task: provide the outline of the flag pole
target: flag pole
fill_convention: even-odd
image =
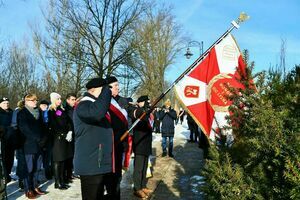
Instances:
[[[132,129],[144,118],[146,114],[151,113],[154,108],[160,100],[164,98],[164,97],[180,80],[188,73],[201,61],[207,56],[211,49],[225,38],[234,28],[238,29],[239,28],[239,24],[249,19],[249,17],[246,13],[242,12],[236,21],[234,19],[231,23],[231,27],[226,30],[210,47],[185,70],[171,85],[168,89],[167,89],[152,103],[150,108],[147,112],[143,112],[143,113],[131,126],[125,133],[121,136],[120,141],[123,141],[127,136]]]

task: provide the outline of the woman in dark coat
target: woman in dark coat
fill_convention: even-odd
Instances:
[[[162,146],[163,152],[162,156],[166,156],[167,154],[167,139],[169,139],[168,152],[169,157],[174,157],[173,154],[173,141],[175,128],[174,124],[177,117],[176,111],[175,110],[171,108],[171,103],[169,99],[165,102],[165,103],[164,107],[160,113],[161,126],[162,140]]]
[[[68,185],[65,183],[64,176],[64,167],[65,161],[73,156],[73,150],[70,142],[72,141],[72,126],[70,120],[67,115],[67,114],[61,105],[62,101],[61,100],[61,96],[57,93],[51,93],[50,95],[51,101],[51,105],[48,113],[49,119],[49,130],[52,135],[53,139],[53,147],[52,151],[54,172],[55,183],[54,187],[57,189],[67,189]]]
[[[45,146],[46,138],[44,134],[45,132],[45,127],[44,127],[41,113],[37,107],[37,99],[36,95],[32,94],[27,94],[25,97],[25,107],[18,112],[17,117],[17,123],[20,131],[25,137],[24,145],[23,148],[25,156],[25,159],[27,170],[26,176],[24,177],[25,195],[30,199],[35,198],[37,194],[42,195],[47,194],[40,190],[38,186],[38,172],[40,168],[42,162],[41,151],[44,146]]]

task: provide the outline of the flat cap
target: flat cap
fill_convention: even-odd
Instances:
[[[113,76],[109,76],[111,77],[107,77],[106,80],[107,84],[114,83],[114,82],[118,82],[117,78]]]
[[[142,95],[144,96],[140,96],[137,100],[138,104],[140,102],[148,101],[149,99],[150,98],[146,95]]]
[[[106,80],[102,78],[98,77],[99,78],[94,78],[88,81],[87,85],[86,83],[86,88],[88,89],[100,87],[104,86],[106,84]]]

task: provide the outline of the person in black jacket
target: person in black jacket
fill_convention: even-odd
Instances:
[[[70,120],[67,115],[67,114],[61,104],[61,96],[57,93],[54,92],[50,94],[51,104],[48,112],[49,122],[49,126],[50,134],[52,135],[53,139],[52,155],[55,181],[54,188],[63,190],[69,187],[66,182],[64,175],[65,167],[65,162],[72,157],[73,153],[72,147],[70,143],[72,140],[72,125]]]
[[[120,198],[120,185],[122,177],[123,159],[123,155],[126,151],[128,146],[127,141],[128,141],[128,137],[127,137],[122,141],[120,141],[121,137],[128,129],[128,115],[126,109],[122,108],[122,103],[118,103],[124,101],[123,97],[119,96],[119,85],[118,81],[115,77],[111,76],[111,77],[106,78],[107,84],[109,84],[111,88],[112,93],[112,97],[110,105],[109,112],[111,119],[111,124],[113,129],[114,135],[114,142],[115,168],[113,187],[114,190],[112,192],[114,196],[113,197],[114,200],[119,200]]]
[[[133,141],[134,163],[133,181],[134,183],[134,195],[140,198],[145,198],[149,196],[153,191],[146,187],[147,182],[146,175],[149,157],[152,153],[152,124],[149,111],[150,103],[148,96],[142,96],[137,99],[137,107],[131,112],[131,116],[134,121],[138,119],[145,111],[148,114],[134,127],[133,132]]]
[[[197,124],[189,113],[187,113],[187,119],[188,127],[190,131],[190,138],[189,142],[197,142],[199,139],[199,135],[198,126]]]
[[[161,133],[160,127],[161,125],[160,115],[159,117],[161,109],[158,107],[157,106],[154,110],[153,114],[154,116],[154,123],[153,132],[157,133]]]
[[[42,113],[44,126],[48,129],[46,129],[47,141],[45,147],[42,151],[43,165],[46,179],[51,180],[53,175],[52,164],[52,143],[53,139],[52,136],[49,131],[49,116],[48,118],[49,105],[50,103],[46,100],[41,100],[39,105],[39,109],[40,109]]]
[[[162,139],[162,149],[163,151],[162,156],[166,156],[167,154],[167,139],[169,140],[168,151],[169,158],[170,157],[174,157],[173,152],[173,140],[174,136],[175,128],[174,124],[177,117],[176,111],[175,110],[171,108],[171,101],[168,99],[165,103],[164,107],[163,108],[160,112],[161,127]]]
[[[114,164],[113,153],[114,149],[113,144],[113,130],[110,123],[111,120],[108,111],[111,100],[111,91],[107,85],[105,79],[99,78],[92,79],[86,84],[87,92],[77,105],[74,111],[73,120],[75,132],[75,143],[74,166],[75,174],[80,175],[82,198],[84,200],[98,200],[104,198],[104,183],[108,193],[107,195],[108,199],[113,199],[111,193],[112,189],[112,185],[111,181],[113,180],[112,174],[114,171]]]
[[[4,97],[0,99],[0,127],[3,131],[3,140],[1,148],[3,159],[4,168],[6,183],[10,183],[11,179],[10,175],[13,164],[14,156],[14,150],[11,139],[10,135],[8,130],[11,124],[12,116],[13,112],[11,108],[10,110],[9,103],[9,99],[5,97]]]
[[[24,149],[25,159],[27,167],[27,176],[24,180],[24,184],[25,194],[28,198],[35,198],[37,194],[42,195],[47,194],[40,190],[38,186],[38,172],[40,169],[42,161],[41,151],[44,146],[46,142],[46,138],[44,134],[45,132],[45,128],[43,123],[42,114],[37,107],[37,98],[35,94],[27,94],[25,97],[25,107],[18,112],[17,118],[17,122],[20,132],[25,135]]]
[[[72,127],[72,138],[76,138],[75,137],[75,135],[73,121],[73,116],[74,108],[76,100],[76,94],[72,93],[68,93],[66,97],[65,105],[64,107]],[[73,156],[66,160],[65,165],[65,170],[64,174],[65,180],[67,183],[71,183],[73,178],[72,174],[73,170],[73,164],[74,150],[74,146],[75,144],[74,139],[70,142],[70,143],[72,150]]]

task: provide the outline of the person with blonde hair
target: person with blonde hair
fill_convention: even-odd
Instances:
[[[49,131],[52,136],[53,140],[52,154],[54,173],[54,177],[55,181],[54,188],[57,189],[64,190],[69,187],[66,182],[64,175],[65,168],[65,161],[70,158],[71,158],[73,154],[72,149],[71,143],[72,139],[72,125],[70,120],[62,105],[61,95],[54,92],[50,94],[51,105],[48,112],[49,122]]]
[[[163,151],[162,156],[166,156],[167,154],[167,139],[169,140],[168,151],[169,158],[170,157],[174,157],[173,152],[173,140],[174,136],[175,128],[174,124],[177,117],[177,115],[175,110],[171,108],[171,101],[168,99],[165,103],[161,112],[160,113],[161,126],[162,140],[162,149]]]
[[[25,103],[25,107],[20,110],[17,116],[17,122],[20,132],[25,135],[24,147],[23,148],[25,156],[25,160],[27,168],[27,175],[24,179],[24,184],[25,194],[27,198],[32,199],[36,198],[37,195],[43,195],[47,193],[39,189],[38,184],[38,172],[40,169],[42,160],[41,151],[45,144],[45,136],[44,138],[45,128],[43,122],[42,115],[40,111],[37,107],[37,96],[34,94],[27,94],[24,99]]]

